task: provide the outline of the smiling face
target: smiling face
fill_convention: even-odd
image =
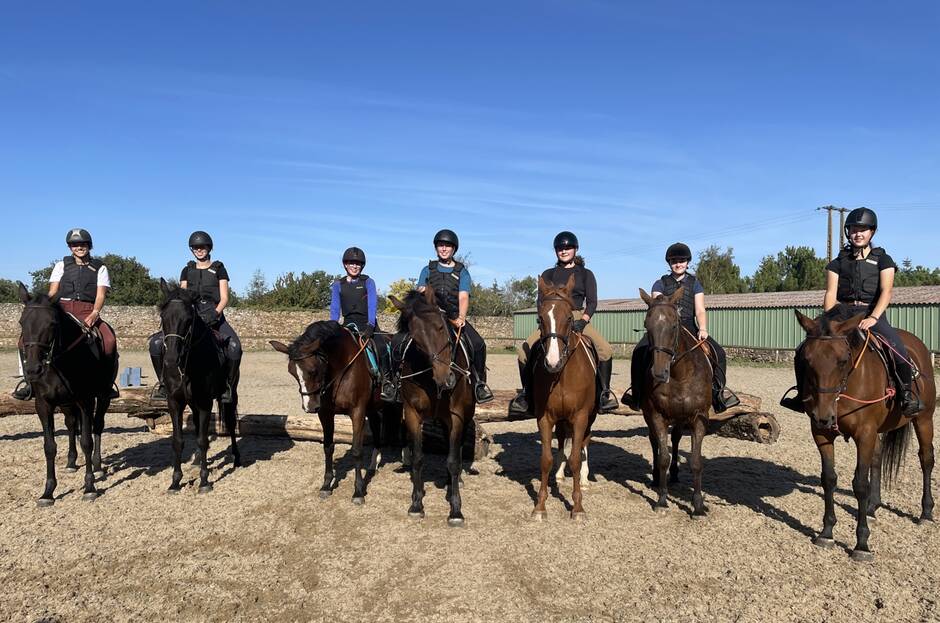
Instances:
[[[440,261],[448,262],[452,259],[455,249],[453,245],[446,243],[439,243],[435,245],[435,246],[438,257]]]
[[[352,261],[348,262],[344,262],[344,267],[348,276],[354,278],[358,277],[361,273],[363,269],[363,265],[359,262]]]
[[[191,247],[191,251],[195,258],[199,261],[204,261],[208,258],[209,254],[209,248],[204,245],[200,245]]]
[[[689,263],[687,260],[682,259],[672,258],[669,262],[670,269],[673,274],[677,276],[681,276],[687,272]]]
[[[849,227],[848,238],[852,246],[856,248],[863,248],[869,245],[874,234],[875,230],[870,227],[862,225],[854,225]]]
[[[564,246],[556,249],[556,256],[559,262],[566,265],[571,263],[574,259],[577,253],[577,247],[571,246]]]
[[[90,250],[88,243],[84,242],[78,242],[74,243],[71,243],[68,245],[73,255],[76,259],[83,260],[88,257]]]

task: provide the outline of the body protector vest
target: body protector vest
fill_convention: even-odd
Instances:
[[[187,263],[187,289],[196,293],[201,302],[211,302],[213,306],[217,306],[221,299],[219,280],[217,274],[218,267],[222,264],[216,260],[206,269],[197,269],[195,260]]]
[[[102,265],[101,261],[90,257],[87,264],[78,264],[73,256],[63,257],[64,272],[60,282],[58,293],[61,298],[79,301],[94,302],[97,294],[97,286],[98,272]]]
[[[429,264],[428,284],[434,291],[439,305],[451,319],[457,318],[459,314],[459,287],[460,277],[465,265],[455,261],[452,273],[443,273],[438,270],[439,261],[433,259]]]
[[[851,250],[843,250],[837,258],[838,262],[838,273],[837,300],[842,303],[850,303],[857,301],[870,304],[877,300],[880,290],[880,281],[879,260],[884,251],[881,247],[872,248],[867,258],[860,260],[856,260]]]
[[[357,279],[350,281],[345,277],[340,280],[340,303],[343,320],[345,324],[354,323],[361,331],[369,324],[368,315],[368,303],[366,283],[369,278],[366,274],[360,274]]]
[[[576,264],[573,268],[569,269],[558,266],[551,268],[546,271],[549,275],[549,279],[555,286],[560,287],[565,286],[570,275],[574,274],[575,278],[574,289],[570,292],[575,311],[583,310],[585,306],[586,290],[586,279],[585,274],[587,270],[583,265]]]
[[[688,328],[696,328],[694,296],[694,287],[697,280],[694,275],[686,272],[686,276],[680,281],[671,274],[664,275],[660,278],[663,284],[663,296],[670,296],[676,292],[680,287],[684,287],[683,295],[678,304],[678,309],[681,323]]]

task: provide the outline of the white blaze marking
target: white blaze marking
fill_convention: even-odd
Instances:
[[[304,372],[300,371],[297,377],[301,390],[301,398],[303,411],[307,413],[307,408],[309,400],[309,396],[307,394],[307,389],[303,377],[303,373]]]
[[[554,336],[550,338],[548,351],[546,355],[546,361],[551,366],[556,366],[560,360],[560,351],[558,343],[558,338]],[[556,332],[556,325],[553,313],[554,307],[554,303],[548,312],[550,324],[550,333],[555,334]]]

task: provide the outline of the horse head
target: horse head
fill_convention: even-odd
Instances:
[[[339,323],[332,321],[319,321],[309,325],[303,334],[289,345],[276,341],[269,342],[274,349],[288,356],[288,371],[297,381],[303,410],[307,413],[316,413],[320,410],[322,396],[327,387],[327,374],[329,367],[329,353],[325,352],[325,347],[329,340],[343,330]]]
[[[178,369],[182,370],[185,366],[185,360],[193,341],[193,335],[201,321],[196,311],[196,294],[188,290],[175,286],[171,286],[162,277],[160,283],[163,299],[159,305],[159,311],[162,329],[164,333],[164,347],[166,352],[165,363],[165,369]]]
[[[422,293],[414,289],[404,296],[404,300],[400,300],[394,296],[389,297],[393,304],[401,313],[399,321],[399,329],[409,333],[416,348],[428,358],[433,379],[440,397],[444,391],[451,391],[456,385],[456,377],[451,367],[453,359],[453,347],[444,314],[439,307],[433,289],[428,286]]]
[[[858,334],[857,329],[865,314],[860,314],[843,321],[836,321],[825,313],[815,320],[794,309],[798,321],[806,333],[807,338],[799,353],[803,364],[805,410],[821,427],[830,428],[837,422],[839,395],[845,391],[849,375],[853,367],[853,348]]]
[[[24,305],[20,320],[25,358],[24,369],[24,378],[29,382],[34,382],[44,373],[51,363],[53,352],[56,347],[56,341],[60,334],[60,314],[57,304],[58,296],[49,297],[43,294],[31,296],[23,283],[17,281],[19,298]]]
[[[642,299],[649,307],[644,322],[653,356],[652,361],[652,374],[654,381],[661,383],[668,383],[671,375],[671,366],[677,355],[681,331],[678,304],[682,297],[684,290],[684,285],[670,296],[653,298],[641,288],[639,292]]]
[[[545,355],[543,360],[546,370],[552,374],[556,374],[564,368],[570,353],[570,341],[573,330],[573,313],[574,305],[571,295],[576,280],[572,274],[564,286],[557,286],[545,281],[540,275],[538,284],[540,304],[538,311],[538,322],[541,335],[540,339]]]

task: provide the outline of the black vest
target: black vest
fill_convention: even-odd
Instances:
[[[428,286],[434,290],[438,304],[451,319],[459,316],[459,286],[460,278],[464,265],[456,260],[452,273],[443,273],[438,270],[439,261],[433,260],[429,262]]]
[[[345,277],[339,280],[340,303],[344,324],[354,323],[361,331],[369,324],[368,317],[368,297],[366,283],[369,278],[366,274],[360,274],[356,280],[350,281]]]
[[[546,270],[543,274],[543,279],[547,276],[551,283],[558,287],[566,286],[568,278],[570,274],[574,274],[575,278],[574,289],[570,292],[575,311],[583,310],[586,296],[586,274],[587,270],[583,265],[577,264],[573,268],[567,269],[557,265]]]
[[[197,294],[200,300],[210,301],[217,306],[221,299],[219,280],[217,274],[217,270],[222,262],[215,261],[206,269],[198,269],[195,261],[191,261],[186,264],[187,284],[187,289]]]
[[[684,287],[683,295],[678,303],[680,319],[684,325],[694,327],[696,326],[695,315],[694,292],[696,280],[695,276],[689,273],[679,282],[671,273],[660,277],[663,284],[663,295],[667,297],[675,293],[680,287]]]
[[[879,259],[884,253],[883,247],[872,248],[867,258],[860,260],[856,260],[851,250],[842,250],[837,257],[838,265],[838,275],[837,300],[842,303],[848,303],[859,301],[868,304],[874,303],[880,293],[880,282]]]
[[[87,264],[78,264],[73,256],[67,256],[63,258],[64,268],[58,291],[60,298],[78,301],[94,302],[97,294],[97,282],[98,272],[103,264],[99,259],[89,258]]]

